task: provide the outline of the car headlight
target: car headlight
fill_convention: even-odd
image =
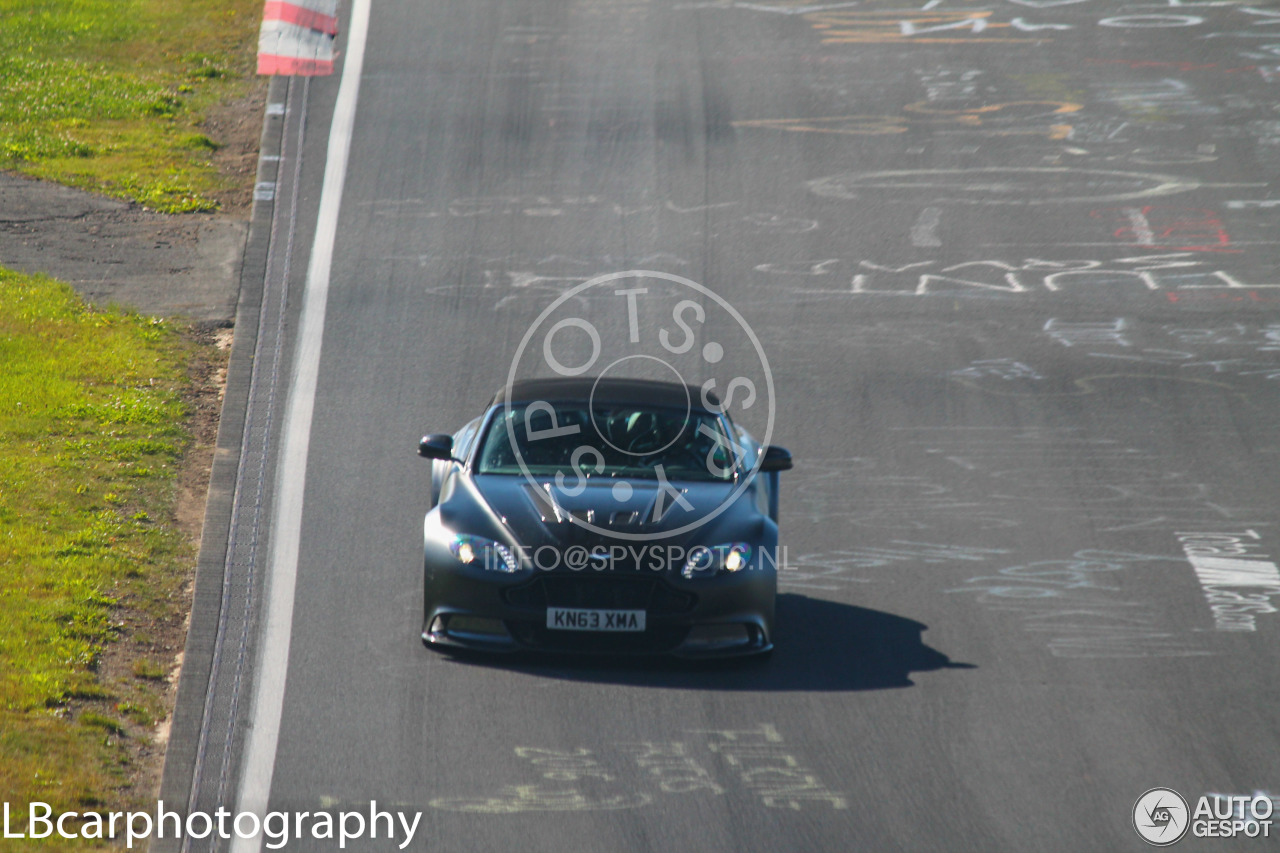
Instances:
[[[453,534],[448,543],[448,548],[455,558],[465,565],[506,573],[514,573],[520,570],[519,561],[510,549],[501,543],[482,537],[465,534]]]
[[[711,547],[699,546],[691,550],[681,574],[685,578],[711,577],[721,573],[735,573],[747,568],[751,559],[751,547],[744,543],[734,543]]]

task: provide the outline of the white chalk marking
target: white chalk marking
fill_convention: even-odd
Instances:
[[[1202,586],[1256,587],[1280,588],[1280,570],[1275,563],[1266,560],[1203,556],[1194,554],[1188,554],[1188,559],[1191,563]]]
[[[936,230],[940,222],[941,209],[936,207],[925,207],[910,230],[910,235],[913,246],[920,247],[939,247],[943,244],[936,235]]]
[[[1144,214],[1142,208],[1128,207],[1121,209],[1130,225],[1131,232],[1139,245],[1153,245],[1157,240],[1149,221]]]

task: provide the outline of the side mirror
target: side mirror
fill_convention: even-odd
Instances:
[[[765,447],[759,470],[766,473],[778,472],[792,469],[793,465],[791,453],[786,449],[779,446],[771,445]]]
[[[452,460],[453,437],[448,434],[430,434],[421,439],[418,448],[418,456],[428,459]]]

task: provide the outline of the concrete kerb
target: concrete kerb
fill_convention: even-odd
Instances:
[[[275,204],[274,193],[255,191],[252,214],[243,251],[234,336],[212,468],[197,567],[191,614],[159,793],[167,808],[185,813],[189,802],[212,667],[221,608],[233,506],[258,336]],[[276,185],[280,167],[285,114],[269,106],[284,103],[290,79],[277,76],[270,80],[255,184],[259,188]],[[180,841],[165,838],[152,844],[152,853],[172,853],[180,848]]]

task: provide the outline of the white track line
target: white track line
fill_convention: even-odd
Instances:
[[[260,641],[262,652],[257,675],[252,721],[244,758],[238,812],[251,812],[261,817],[267,812],[280,728],[288,663],[301,528],[306,469],[333,252],[353,130],[369,19],[370,0],[354,0],[346,55],[332,121],[315,236],[301,310],[295,373],[287,409],[277,484],[266,617]],[[234,838],[231,853],[260,853],[262,836],[245,839]]]

